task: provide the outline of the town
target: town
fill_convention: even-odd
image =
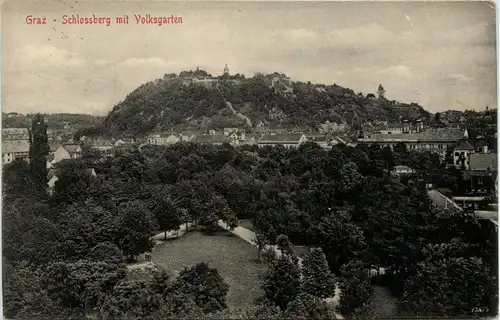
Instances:
[[[124,320],[136,319],[281,320],[310,319],[336,320],[421,319],[488,319],[498,317],[499,296],[498,255],[498,128],[496,10],[489,3],[477,1],[453,2],[238,1],[192,1],[116,2],[110,1],[74,2],[22,0],[2,3],[2,67],[2,317],[8,320]],[[35,24],[34,17],[46,18],[47,24],[62,21],[57,28]]]

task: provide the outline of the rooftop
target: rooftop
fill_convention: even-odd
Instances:
[[[415,133],[388,134],[373,134],[366,138],[360,139],[360,141],[458,141],[464,137],[464,132],[459,128],[432,128],[421,132]]]
[[[475,154],[470,154],[469,163],[470,166],[470,170],[485,171],[489,169],[489,170],[493,171],[497,171],[498,168],[497,155],[496,153],[473,153]]]
[[[4,141],[2,145],[2,153],[22,153],[29,152],[30,145],[28,140],[15,140],[11,141]]]
[[[298,143],[298,142],[303,135],[304,134],[276,134],[274,135],[266,134],[259,139],[259,143],[264,142],[287,142]]]
[[[81,148],[79,144],[67,144],[62,147],[69,153],[77,153],[81,151]]]
[[[457,145],[455,148],[457,150],[474,150],[475,148],[466,140],[461,140]]]
[[[213,143],[213,144],[217,143],[221,143],[228,142],[229,144],[230,139],[226,136],[216,135],[197,135],[192,141],[196,143]]]

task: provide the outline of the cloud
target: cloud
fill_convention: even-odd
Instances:
[[[78,56],[78,55],[64,49],[60,49],[50,45],[27,45],[17,50],[11,55],[6,55],[5,59],[7,68],[36,70],[39,69],[48,69],[56,67],[59,68],[76,68],[83,67],[86,63],[86,59]]]
[[[391,66],[387,68],[378,70],[377,74],[389,76],[406,77],[411,77],[413,72],[412,68],[402,65],[398,65],[394,66]]]
[[[118,63],[118,67],[127,68],[141,68],[148,67],[146,68],[152,67],[154,68],[159,67],[163,68],[168,66],[169,64],[164,60],[158,57],[150,57],[152,58],[147,58],[143,59],[139,58],[130,58]]]

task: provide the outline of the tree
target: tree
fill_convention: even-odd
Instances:
[[[167,232],[169,231],[178,230],[180,225],[183,221],[182,213],[180,209],[168,195],[161,196],[161,198],[155,209],[154,214],[158,223],[160,230],[164,230],[164,235],[165,241],[167,238]]]
[[[157,226],[151,213],[146,207],[142,201],[136,200],[134,201],[121,204],[119,208],[119,214],[116,221],[116,242],[125,255],[129,256],[132,261],[135,255],[151,250],[152,246],[150,239],[150,237]]]
[[[210,267],[205,263],[200,263],[190,268],[181,271],[178,277],[172,287],[172,291],[191,297],[198,307],[202,309],[206,313],[216,312],[226,308],[226,297],[228,290],[228,285],[223,280],[216,269]]]
[[[311,230],[313,244],[322,248],[330,267],[334,272],[338,272],[342,265],[353,259],[359,257],[366,247],[366,241],[362,229],[352,222],[350,214],[342,210],[333,210],[329,214],[323,217],[317,224],[313,224]]]
[[[350,162],[345,164],[341,167],[340,174],[340,179],[341,177],[340,184],[341,182],[340,188],[342,192],[347,193],[352,193],[355,189],[361,185],[363,177],[359,172],[358,167],[354,162]]]
[[[258,260],[260,263],[261,259],[261,253],[263,249],[264,249],[266,245],[269,245],[269,241],[268,240],[265,236],[264,234],[257,232],[255,235],[255,242],[254,242],[257,247],[258,251]]]
[[[326,260],[326,258],[321,248],[311,248],[303,261],[303,266],[302,270],[303,274],[303,288],[305,292],[311,295],[322,298],[326,298],[334,296],[335,292],[335,278],[330,269]]]
[[[99,243],[91,249],[89,255],[88,253],[87,259],[93,261],[97,261],[95,262],[101,261],[112,264],[121,264],[123,261],[123,254],[119,248],[114,244],[108,241]]]
[[[74,263],[60,262],[52,263],[47,266],[43,282],[49,296],[53,300],[66,307],[83,309],[96,306],[102,295],[109,294],[117,283],[126,276],[126,271],[115,264],[110,264],[103,262],[96,262],[81,260]]]
[[[291,259],[288,255],[282,255],[273,262],[271,262],[270,266],[264,277],[263,289],[266,299],[278,306],[281,310],[285,310],[290,302],[294,300],[296,296],[300,293],[300,269],[296,262]]]
[[[334,316],[329,309],[324,300],[312,295],[301,293],[289,304],[284,313],[284,319],[296,319],[300,320],[315,319],[320,319],[327,320],[334,319]]]
[[[404,284],[404,292],[401,299],[404,309],[416,316],[466,318],[484,314],[497,314],[497,310],[489,310],[491,294],[498,292],[496,288],[496,279],[491,277],[489,267],[484,264],[481,258],[473,257],[460,257],[450,251],[451,244],[429,245],[423,254],[428,257],[423,261],[418,263]]]
[[[42,195],[46,188],[47,178],[47,157],[50,151],[50,148],[48,144],[47,129],[47,125],[44,120],[44,117],[40,114],[36,114],[33,119],[30,134],[30,152],[29,150],[30,167],[38,193],[39,191]]]
[[[341,314],[347,317],[358,317],[361,319],[365,319],[372,315],[372,306],[374,295],[373,289],[371,288],[365,268],[362,262],[358,260],[353,260],[344,266],[343,266],[341,271],[342,275],[340,287],[342,293],[340,297],[338,308]]]
[[[119,319],[128,318],[143,319],[147,318],[160,308],[160,299],[155,293],[150,290],[145,281],[135,280],[125,280],[116,285],[111,293],[105,296],[99,311],[101,319]]]
[[[385,94],[386,92],[384,88],[380,83],[377,89],[378,98],[382,100],[386,99],[385,98]]]

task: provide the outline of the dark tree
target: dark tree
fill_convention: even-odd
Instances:
[[[190,268],[181,271],[173,286],[173,291],[189,296],[195,301],[197,306],[202,309],[206,313],[216,312],[226,308],[226,297],[228,290],[228,285],[223,280],[216,269],[210,267],[205,263],[200,263]]]
[[[326,298],[334,296],[335,292],[335,278],[329,267],[325,256],[321,248],[312,248],[303,260],[303,288],[306,293],[321,298]]]
[[[296,262],[287,255],[282,255],[273,262],[271,264],[265,276],[264,280],[263,289],[266,299],[272,302],[276,305],[280,307],[281,310],[285,310],[290,302],[294,300],[296,296],[300,293],[300,269]]]
[[[316,319],[329,320],[334,318],[332,313],[326,304],[325,301],[315,296],[307,294],[299,294],[293,301],[289,303],[287,308],[284,313],[284,319],[296,319],[301,320]]]
[[[134,256],[152,250],[152,244],[150,238],[154,231],[157,230],[157,226],[152,214],[147,208],[142,201],[131,201],[133,202],[123,203],[119,208],[119,215],[116,221],[116,242],[125,255],[130,257],[131,260],[134,260]]]
[[[47,180],[47,157],[50,151],[50,148],[48,144],[47,126],[42,115],[36,114],[33,119],[30,134],[30,148],[29,152],[30,166],[30,170],[33,176],[38,191],[41,195],[45,191]]]
[[[347,317],[358,317],[361,319],[365,319],[371,315],[372,315],[372,305],[374,293],[369,281],[365,268],[362,262],[358,260],[353,260],[342,267],[342,277],[340,287],[342,293],[340,297],[338,308],[341,314]]]

